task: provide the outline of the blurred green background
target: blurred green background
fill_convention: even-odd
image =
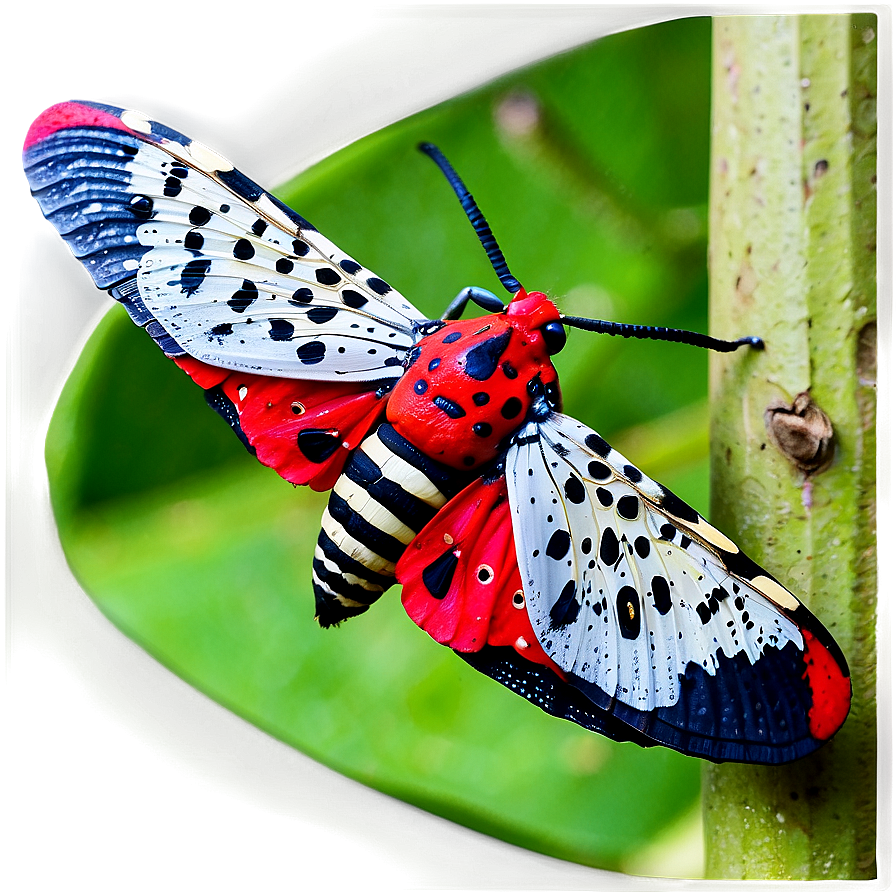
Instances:
[[[52,500],[66,556],[77,578],[112,622],[185,680],[266,731],[353,778],[464,824],[544,853],[603,868],[655,875],[700,875],[699,762],[668,751],[616,744],[539,711],[433,642],[404,615],[396,588],[363,617],[326,632],[314,625],[309,568],[326,496],[288,486],[249,457],[192,383],[115,307],[93,334],[62,394],[49,430],[46,452]],[[434,318],[466,284],[502,291],[452,192],[432,163],[414,148],[423,139],[439,144],[465,179],[496,232],[514,275],[529,289],[546,291],[567,313],[706,331],[706,216],[709,152],[710,20],[697,18],[621,33],[532,67],[373,134],[274,192]],[[655,478],[666,483],[706,515],[708,507],[707,355],[693,348],[572,332],[566,351],[557,356],[566,412],[586,422]]]

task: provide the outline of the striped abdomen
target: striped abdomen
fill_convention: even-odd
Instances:
[[[446,502],[465,484],[461,475],[430,460],[406,440],[388,423],[384,423],[356,449],[330,495],[313,561],[313,582],[318,622],[326,627],[363,612],[395,581],[395,568],[406,546]]]

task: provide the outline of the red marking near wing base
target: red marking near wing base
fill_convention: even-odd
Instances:
[[[403,585],[402,602],[411,619],[438,642],[461,652],[476,652],[486,645],[511,646],[525,659],[548,667],[563,677],[562,672],[544,652],[532,628],[525,606],[513,606],[513,595],[522,589],[515,549],[505,479],[488,482],[478,479],[446,504],[408,546],[397,566],[396,577]],[[425,569],[447,552],[453,552],[458,562],[445,597],[435,598],[424,584]]]
[[[850,679],[842,674],[838,664],[830,652],[807,630],[801,630],[805,641],[804,660],[807,666],[802,678],[807,679],[812,695],[812,705],[809,711],[809,727],[811,735],[820,740],[826,740],[832,736],[842,724],[849,710],[851,694]]]
[[[294,485],[308,485],[316,491],[328,491],[334,486],[350,455],[371,429],[384,409],[384,401],[373,391],[360,391],[365,384],[349,383],[325,383],[235,372],[212,366],[188,357],[173,359],[203,389],[220,386],[237,410],[242,431],[256,451],[258,460]],[[339,447],[320,463],[309,459],[299,450],[298,435],[303,430],[324,430],[338,433]]]
[[[50,107],[41,114],[32,124],[26,136],[23,150],[45,139],[58,130],[77,127],[105,127],[118,129],[133,134],[133,130],[125,126],[119,118],[107,112],[76,102],[63,102]]]

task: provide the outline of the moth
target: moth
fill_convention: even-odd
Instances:
[[[462,290],[440,319],[430,320],[381,278],[344,253],[305,220],[205,146],[132,110],[76,100],[53,106],[34,121],[24,145],[25,172],[42,211],[95,280],[193,381],[253,456],[291,483],[330,493],[311,567],[317,621],[326,628],[363,613],[393,584],[402,584],[402,602],[412,621],[472,666],[551,714],[620,741],[668,747],[714,761],[782,763],[807,755],[836,733],[848,713],[852,690],[844,656],[827,630],[785,587],[676,495],[646,475],[588,427],[564,414],[553,357],[566,343],[568,329],[677,341],[725,352],[762,343],[753,337],[727,342],[695,333],[566,316],[543,292],[527,292],[512,275],[488,224],[459,176],[436,147],[421,145],[449,181],[511,300],[475,286]],[[474,319],[460,319],[470,302],[488,313]]]

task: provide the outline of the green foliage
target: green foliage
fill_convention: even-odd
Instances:
[[[186,680],[267,731],[354,778],[463,823],[540,851],[607,868],[663,872],[638,860],[655,839],[693,808],[700,788],[698,763],[666,750],[619,745],[546,715],[476,672],[414,627],[392,591],[364,617],[324,633],[312,621],[310,561],[325,497],[290,487],[253,462],[184,376],[115,308],[87,346],[54,414],[46,446],[52,496],[64,549],[79,580],[112,622]],[[446,183],[414,146],[423,138],[439,144],[462,174],[493,225],[515,274],[528,288],[548,291],[572,314],[698,329],[706,328],[705,248],[709,119],[709,21],[690,19],[621,34],[506,77],[502,81],[396,124],[338,153],[277,192],[339,245],[386,279],[426,313],[437,317],[458,290],[469,284],[501,289]],[[640,464],[706,512],[706,357],[695,349],[572,333],[568,350],[557,357],[567,412],[595,427]],[[537,111],[533,128],[512,134],[513,111]]]

